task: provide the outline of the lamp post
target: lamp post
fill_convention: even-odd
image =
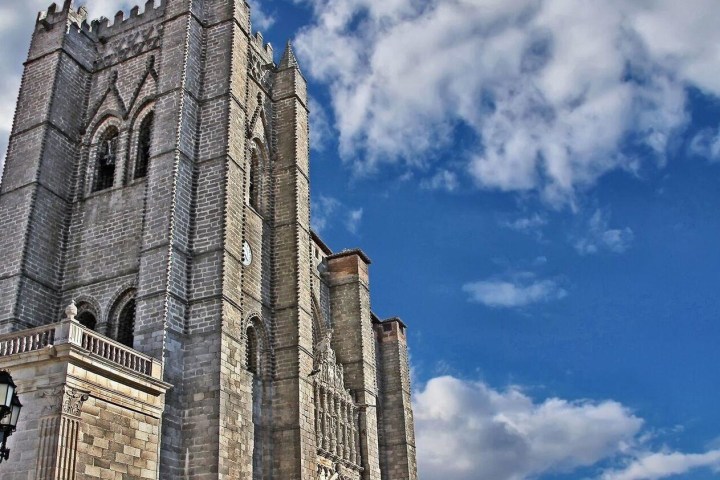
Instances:
[[[15,431],[22,406],[16,392],[16,387],[10,375],[7,371],[0,371],[0,438],[2,441],[0,448],[0,463],[9,458],[9,450],[7,447],[7,440],[12,434]]]

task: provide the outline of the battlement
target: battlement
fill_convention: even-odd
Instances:
[[[136,5],[130,11],[128,17],[122,9],[116,13],[111,24],[109,19],[102,17],[91,22],[91,30],[101,39],[105,37],[110,37],[129,30],[145,22],[156,19],[163,14],[165,5],[165,0],[155,1],[157,0],[146,0],[144,10],[140,13],[140,7]]]
[[[79,29],[89,31],[90,27],[87,23],[88,10],[83,6],[76,10],[73,7],[73,0],[65,0],[61,8],[54,3],[50,5],[46,11],[39,12],[35,23],[50,29],[53,25],[61,23],[69,25],[74,25]]]
[[[267,59],[270,63],[273,59],[273,46],[269,43],[264,43],[264,39],[262,33],[258,31],[251,38],[252,45],[267,56],[266,61]]]
[[[115,14],[112,25],[107,17],[100,17],[88,22],[88,11],[84,5],[76,10],[73,6],[75,0],[65,0],[61,8],[55,3],[51,4],[47,10],[38,13],[36,23],[48,29],[55,25],[61,23],[68,26],[73,26],[77,29],[86,33],[96,40],[106,38],[131,29],[138,25],[157,18],[162,15],[165,5],[165,0],[146,0],[142,13],[139,6],[134,6],[127,17],[124,11],[119,11]]]

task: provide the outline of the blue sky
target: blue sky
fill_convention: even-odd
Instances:
[[[425,480],[583,479],[624,480],[675,478],[698,480],[720,477],[719,295],[720,181],[720,5],[710,0],[649,0],[629,2],[618,0],[297,0],[254,1],[254,20],[280,55],[285,40],[292,38],[311,93],[313,147],[311,165],[314,226],[332,249],[361,246],[371,258],[372,308],[381,316],[399,315],[409,324],[420,473]],[[44,0],[0,5],[0,39],[6,47],[0,54],[7,67],[0,75],[0,146],[4,152],[23,59],[36,11],[46,7]],[[91,16],[108,15],[133,3],[114,0],[87,0]]]

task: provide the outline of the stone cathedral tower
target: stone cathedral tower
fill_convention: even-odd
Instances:
[[[249,6],[242,0],[151,0],[124,15],[92,21],[69,0],[38,15],[23,78],[0,193],[0,368],[11,372],[24,406],[17,432],[9,439],[10,459],[0,463],[2,479],[323,479],[406,480],[417,479],[405,326],[398,318],[380,320],[370,310],[368,258],[361,250],[331,251],[310,228],[308,115],[306,84],[289,43],[277,65],[261,34],[251,34]]]

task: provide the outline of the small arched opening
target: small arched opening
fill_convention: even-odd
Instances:
[[[115,170],[118,158],[119,130],[114,126],[109,126],[102,135],[96,147],[95,172],[92,192],[104,190],[112,187],[114,182]]]
[[[135,165],[134,179],[146,177],[150,158],[150,153],[152,137],[152,132],[154,117],[154,112],[150,111],[142,120],[138,133],[137,153]]]
[[[131,299],[124,305],[119,314],[118,318],[117,341],[129,347],[133,348],[135,321],[135,300]]]
[[[89,311],[85,311],[80,313],[77,317],[78,322],[85,327],[90,329],[95,330],[97,325],[97,321],[95,315]]]
[[[249,200],[250,206],[259,212],[260,208],[261,189],[260,178],[261,180],[260,163],[260,156],[257,148],[253,148],[251,154],[250,169],[248,173],[249,187]]]
[[[96,330],[98,314],[97,309],[90,301],[79,301],[77,304],[77,308],[78,312],[76,318],[79,323],[89,329]]]

